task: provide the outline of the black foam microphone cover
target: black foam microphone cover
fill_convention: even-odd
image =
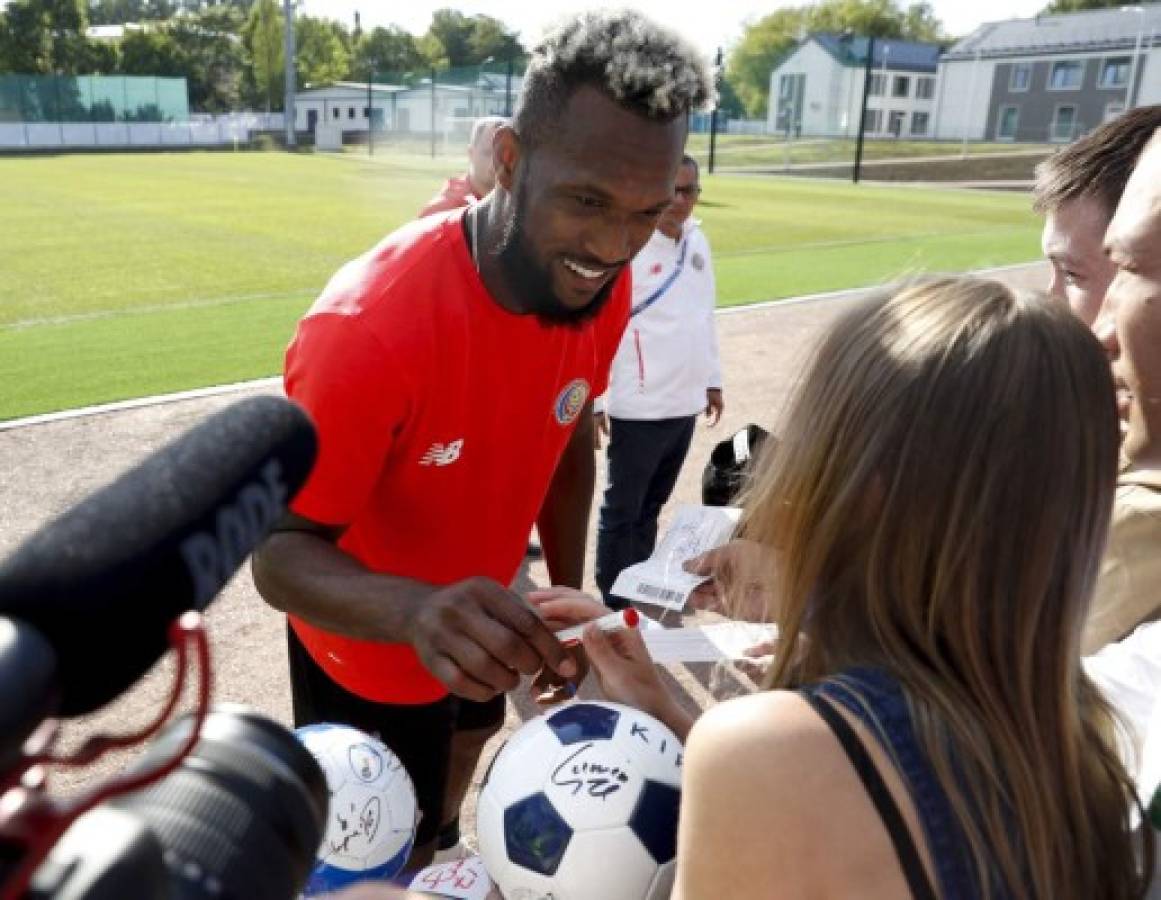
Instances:
[[[45,636],[58,656],[59,714],[70,717],[98,709],[136,682],[168,648],[168,625],[187,610],[205,608],[270,529],[307,478],[316,456],[316,435],[302,408],[280,397],[262,396],[242,400],[211,416],[32,535],[0,564],[0,614],[26,622]]]

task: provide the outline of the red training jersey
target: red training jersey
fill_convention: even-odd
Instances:
[[[481,198],[476,195],[467,174],[460,176],[456,176],[448,179],[440,190],[419,213],[419,217],[425,217],[440,212],[449,211],[478,202]]]
[[[308,482],[290,506],[297,514],[321,523],[348,526],[338,545],[370,569],[442,586],[473,576],[487,576],[506,586],[515,576],[555,467],[587,400],[606,391],[610,365],[628,318],[630,292],[629,267],[622,273],[604,310],[579,326],[544,324],[538,317],[507,312],[489,295],[476,271],[463,234],[461,211],[412,222],[338,271],[300,324],[286,355],[286,394],[307,408],[319,432],[319,458]],[[371,701],[407,704],[434,702],[448,693],[407,645],[356,640],[333,634],[291,616],[291,624],[311,656],[340,686]]]

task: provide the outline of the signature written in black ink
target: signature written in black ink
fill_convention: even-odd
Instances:
[[[562,761],[552,773],[550,781],[555,786],[571,789],[573,797],[584,791],[588,796],[603,799],[620,790],[629,780],[629,775],[619,767],[584,759],[585,754],[595,745],[591,742],[581,746],[573,753]]]

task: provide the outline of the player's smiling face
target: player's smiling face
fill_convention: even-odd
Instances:
[[[685,117],[669,122],[654,122],[625,109],[593,87],[582,87],[571,95],[552,136],[520,155],[512,187],[515,215],[507,231],[500,254],[511,283],[518,286],[527,309],[553,321],[573,321],[593,315],[608,296],[615,279],[651,236],[659,217],[674,197],[674,182],[686,134]]]

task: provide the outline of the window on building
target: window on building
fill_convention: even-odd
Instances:
[[[868,91],[868,96],[882,96],[883,92],[883,75],[878,73],[871,75]]]
[[[927,100],[933,99],[935,94],[935,77],[918,77],[916,83],[916,98]]]
[[[892,96],[896,98],[904,98],[909,96],[910,90],[910,77],[906,76],[895,76],[893,81]]]
[[[795,80],[793,75],[780,75],[779,92],[780,99],[788,99],[793,95]]]
[[[998,119],[996,135],[998,140],[1016,140],[1019,117],[1019,108],[1015,106],[1002,106]]]
[[[1084,63],[1080,61],[1061,61],[1053,64],[1049,81],[1049,90],[1074,90],[1080,88],[1083,81]]]
[[[337,120],[340,118],[341,112],[340,108],[337,106],[333,108],[333,118]]]
[[[1131,60],[1127,57],[1105,59],[1101,70],[1100,87],[1107,88],[1124,87],[1128,82],[1131,65]]]
[[[911,119],[911,127],[910,131],[912,135],[925,135],[928,133],[929,121],[929,113],[925,112],[913,112]]]
[[[363,118],[368,119],[371,117],[371,107],[363,107]]]
[[[895,137],[900,137],[902,132],[903,125],[905,117],[905,113],[901,111],[890,111],[888,118],[888,130],[891,135]]]
[[[1075,137],[1077,130],[1077,107],[1073,105],[1060,105],[1055,109],[1051,125],[1050,139],[1054,141],[1069,141]]]
[[[877,109],[865,109],[864,126],[865,132],[877,133],[881,130],[882,118],[882,111]]]
[[[1124,104],[1118,100],[1107,104],[1105,109],[1104,122],[1108,122],[1116,118],[1124,112]]]
[[[354,120],[356,114],[356,107],[348,107],[348,119]]]
[[[1020,92],[1029,90],[1031,82],[1032,71],[1032,67],[1031,63],[1014,63],[1010,69],[1009,88],[1009,92]]]

